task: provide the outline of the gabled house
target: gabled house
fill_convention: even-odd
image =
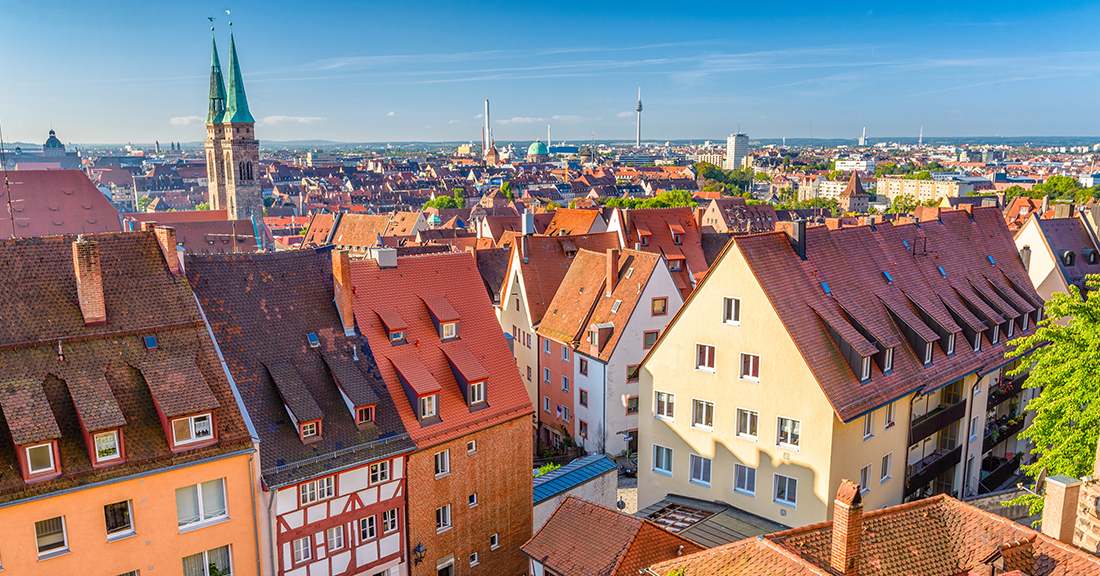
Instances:
[[[357,331],[348,252],[325,247],[274,254],[189,257],[186,269],[260,442],[258,509],[264,551],[279,575],[408,573],[405,456],[415,448],[400,419],[365,338]]]
[[[701,245],[701,231],[691,208],[687,207],[642,209],[615,209],[609,221],[607,230],[617,234],[623,247],[663,255],[682,295],[685,299],[706,273],[708,269]]]
[[[638,368],[647,351],[654,345],[668,321],[680,309],[682,298],[662,256],[635,250],[609,250],[599,253],[581,249],[575,258],[537,330],[540,362],[539,395],[540,443],[560,446],[567,435],[588,452],[618,454],[624,451],[637,453],[638,407]]]
[[[456,574],[518,574],[527,566],[518,548],[531,534],[532,454],[530,401],[509,358],[508,345],[493,313],[493,306],[483,289],[473,253],[452,253],[397,258],[390,250],[377,251],[377,260],[352,260],[350,286],[357,326],[367,340],[399,416],[416,447],[406,458],[408,497],[408,548],[413,558],[408,572],[415,576],[452,576]]]
[[[578,251],[584,249],[599,252],[621,248],[616,234],[606,233],[572,236],[549,236],[527,235],[512,237],[511,252],[496,313],[502,330],[512,338],[512,356],[526,386],[532,406],[539,402],[537,374],[541,371],[540,358],[537,348],[538,343],[535,331]]]
[[[607,228],[607,224],[601,215],[599,210],[561,208],[553,212],[553,218],[545,228],[545,234],[550,236],[567,235],[580,235],[605,232]]]
[[[844,228],[806,227],[804,222],[781,223],[777,232],[734,237],[645,359],[640,377],[639,505],[646,506],[670,493],[708,500],[720,500],[778,523],[798,525],[827,520],[832,510],[820,495],[835,492],[842,478],[858,478],[864,502],[873,509],[940,493],[968,495],[995,491],[1014,475],[1028,446],[1017,435],[1028,423],[1021,410],[1034,391],[1021,391],[1027,374],[1010,378],[1005,374],[1028,359],[1005,360],[1005,341],[1031,331],[1042,316],[1042,300],[1031,285],[1001,214],[994,208],[975,208],[972,212],[946,211],[937,220]]]
[[[0,303],[0,316],[6,319],[0,332],[0,508],[0,567],[13,574],[124,574],[148,570],[209,576],[209,566],[242,575],[263,573],[254,528],[250,478],[255,451],[251,433],[237,406],[235,392],[182,270],[173,229],[162,227],[147,231],[0,241],[0,284],[6,297]]]
[[[1091,274],[1100,274],[1100,247],[1096,242],[1096,235],[1089,220],[1081,212],[1075,215],[1059,214],[1060,218],[1041,218],[1034,212],[1028,215],[1014,238],[1021,259],[1039,295],[1046,300],[1055,292],[1069,293],[1069,286],[1077,286],[1084,297],[1086,293],[1085,276]]]
[[[724,197],[709,201],[700,219],[700,226],[704,234],[711,233],[753,233],[773,230],[777,219],[774,207],[769,204],[748,205],[744,198],[730,197]]]

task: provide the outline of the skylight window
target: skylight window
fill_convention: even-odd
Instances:
[[[991,265],[996,266],[994,258],[991,256],[987,256],[988,260],[990,261]]]
[[[316,333],[310,333],[307,335],[307,339],[311,348],[318,348],[320,345],[319,339]]]
[[[146,349],[149,350],[158,349],[158,343],[156,339],[155,335],[150,335],[143,338]]]
[[[909,245],[908,241],[904,240],[903,239],[903,243],[906,248],[907,249],[911,249],[910,245]]]
[[[611,311],[613,313],[617,313],[622,303],[622,301],[620,300],[616,300],[613,305]]]
[[[630,278],[634,270],[634,268],[632,267],[630,268],[629,268],[625,275],[625,278]]]
[[[937,269],[941,275],[941,276],[946,277],[946,273],[943,267],[937,267]]]
[[[892,285],[893,281],[893,280],[891,276],[887,271],[883,271],[883,274],[888,284]]]
[[[821,285],[821,286],[825,294],[831,294],[831,290],[827,283],[823,281],[822,280]]]

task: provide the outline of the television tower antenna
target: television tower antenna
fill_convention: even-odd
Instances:
[[[640,147],[641,123],[641,113],[643,109],[641,98],[641,89],[639,86],[638,91],[638,100],[636,109],[637,115],[637,124],[636,147]]]
[[[923,147],[923,126],[921,126],[920,129],[919,137],[918,142],[918,147]]]

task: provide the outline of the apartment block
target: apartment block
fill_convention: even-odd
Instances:
[[[876,191],[878,195],[888,198],[892,201],[897,197],[904,196],[915,199],[920,202],[940,199],[946,197],[964,197],[974,190],[973,184],[964,182],[932,180],[919,180],[899,178],[878,178],[876,186]]]
[[[1023,425],[1022,377],[1006,379],[1005,341],[1033,329],[1042,314],[1042,301],[1030,283],[1000,213],[994,208],[976,208],[972,212],[945,212],[935,221],[835,229],[805,226],[805,222],[780,223],[776,232],[733,238],[647,357],[641,372],[640,401],[639,504],[642,508],[672,493],[708,500],[719,500],[787,526],[825,521],[831,514],[829,500],[845,477],[858,482],[865,505],[877,508],[939,493],[962,495],[993,490],[1019,467],[1023,444],[1016,436]]]

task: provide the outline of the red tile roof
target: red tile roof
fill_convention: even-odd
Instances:
[[[660,561],[701,551],[702,547],[685,538],[667,531],[650,521],[627,515],[569,495],[539,530],[521,549],[528,556],[548,569],[552,574],[599,576],[637,576],[642,569]]]
[[[691,281],[698,282],[706,273],[708,268],[701,247],[701,232],[695,220],[693,210],[688,207],[671,208],[620,210],[620,223],[626,213],[626,225],[624,231],[624,247],[636,247],[636,243],[640,243],[643,235],[648,236],[647,245],[639,247],[642,251],[664,254],[669,260],[681,255],[687,262],[680,277],[683,285],[682,292],[685,297],[691,290],[690,285]],[[675,243],[671,226],[676,225],[684,230],[680,244]]]
[[[509,278],[515,271],[514,266],[518,258],[525,291],[527,308],[533,323],[537,325],[541,320],[549,304],[553,299],[572,262],[572,258],[567,254],[564,246],[567,242],[578,249],[585,249],[603,253],[608,249],[620,249],[618,235],[612,232],[603,233],[567,236],[530,236],[523,240],[518,236],[513,244],[513,256],[509,263],[509,271],[505,278]],[[522,256],[525,249],[527,257],[525,262]]]
[[[426,447],[510,420],[530,417],[532,406],[486,292],[478,288],[482,283],[473,255],[465,252],[397,258],[396,268],[380,268],[374,260],[352,260],[352,281],[357,288],[354,303],[359,329],[368,340],[383,379],[391,391],[403,389],[398,374],[416,379],[410,385],[419,387],[423,381],[428,388],[434,386],[424,377],[429,375],[439,389],[439,422],[421,425],[411,403],[402,398],[395,398],[397,410],[417,445]],[[459,318],[459,342],[465,345],[474,359],[489,372],[486,388],[487,408],[473,412],[469,409],[446,355],[447,343],[442,342],[425,301],[444,298]],[[377,311],[395,309],[408,324],[405,344],[392,344]]]
[[[599,210],[562,208],[555,211],[553,217],[545,231],[545,235],[573,235],[588,234],[601,216]]]
[[[66,234],[105,232],[118,232],[122,230],[118,212],[81,170],[21,170],[9,174],[10,187],[15,231],[13,236],[11,225],[4,225],[0,238],[22,238]]]
[[[1058,267],[1068,284],[1078,286],[1084,294],[1085,287],[1084,283],[1086,274],[1100,274],[1100,263],[1090,264],[1084,253],[1085,249],[1096,251],[1097,247],[1094,243],[1084,223],[1080,217],[1054,219],[1036,219],[1041,231],[1054,254],[1053,255],[1060,263]],[[1065,264],[1063,254],[1068,251],[1074,253],[1074,263],[1071,267]]]

